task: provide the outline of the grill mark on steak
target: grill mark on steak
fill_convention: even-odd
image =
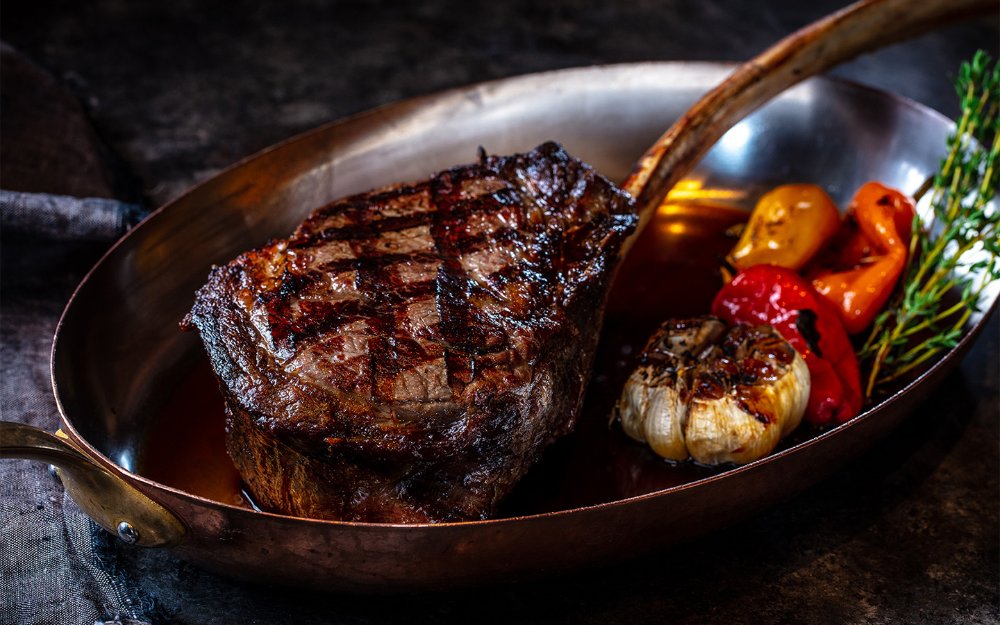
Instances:
[[[431,189],[432,204],[435,208],[431,231],[432,239],[441,261],[436,282],[436,303],[440,320],[439,331],[445,343],[444,358],[448,384],[453,396],[460,395],[464,386],[472,383],[475,377],[475,361],[467,346],[467,338],[462,331],[469,327],[468,303],[467,294],[470,290],[471,284],[461,264],[456,243],[464,230],[455,213],[454,183],[448,172],[433,181]]]
[[[398,522],[470,519],[487,516],[551,441],[570,430],[578,412],[597,339],[604,300],[621,245],[637,219],[624,193],[552,143],[530,153],[508,157],[482,157],[479,163],[447,170],[424,182],[381,189],[327,204],[308,216],[289,238],[244,254],[211,274],[187,320],[200,330],[227,400],[227,447],[251,491],[263,505],[280,512],[324,518]]]
[[[390,402],[394,399],[389,381],[394,378],[398,368],[395,358],[395,319],[387,295],[390,291],[390,283],[383,264],[363,264],[357,268],[356,286],[358,295],[367,305],[367,321],[372,332],[369,367],[373,402]],[[379,252],[375,243],[378,231],[369,231],[373,211],[358,208],[351,212],[351,219],[355,222],[352,226],[366,238],[350,238],[350,245],[356,258],[368,258],[377,256]]]
[[[414,184],[400,184],[387,189],[364,193],[333,201],[313,211],[302,226],[312,226],[320,220],[351,210],[368,210],[373,205],[379,205],[387,203],[402,197],[419,195],[429,189],[430,181],[424,181]]]
[[[360,320],[370,319],[379,315],[381,311],[390,310],[404,302],[435,294],[436,284],[434,280],[397,286],[393,291],[383,292],[384,296],[369,302],[358,300],[347,300],[331,302],[320,300],[300,300],[297,304],[301,312],[298,316],[304,318],[296,323],[290,322],[292,315],[288,302],[276,301],[272,307],[272,328],[280,328],[280,332],[271,331],[276,341],[286,342],[289,347],[294,347],[325,333],[336,327]]]
[[[420,214],[384,218],[379,220],[331,227],[310,235],[308,239],[296,243],[300,245],[312,245],[316,241],[352,240],[364,237],[377,237],[380,233],[395,232],[430,223],[433,217],[433,213],[424,213]],[[371,213],[358,209],[357,213],[367,216]]]
[[[407,262],[430,262],[438,259],[437,255],[432,252],[417,252],[415,253],[393,253],[377,254],[355,258],[345,258],[332,261],[319,266],[320,271],[315,278],[321,278],[324,273],[336,273],[349,270],[374,269]]]

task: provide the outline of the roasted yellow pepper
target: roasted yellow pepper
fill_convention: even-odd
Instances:
[[[755,265],[769,264],[798,270],[814,257],[840,227],[839,211],[833,201],[820,187],[809,184],[789,184],[777,187],[761,197],[728,260],[736,269],[743,270]]]

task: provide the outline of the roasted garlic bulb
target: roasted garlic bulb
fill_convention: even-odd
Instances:
[[[783,437],[799,426],[809,397],[810,376],[803,358],[770,326],[739,325],[729,328],[715,316],[666,321],[650,339],[640,357],[640,364],[627,381],[616,410],[624,431],[631,438],[648,444],[655,453],[670,460],[681,461],[691,458],[702,464],[747,463],[769,454]]]

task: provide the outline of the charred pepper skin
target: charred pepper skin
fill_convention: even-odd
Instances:
[[[810,283],[793,270],[771,265],[756,265],[741,272],[717,294],[712,305],[712,313],[730,323],[768,324],[775,328],[802,356],[808,367],[811,378],[811,391],[804,419],[813,425],[824,426],[846,422],[859,413],[862,403],[860,372],[855,353],[837,311],[813,289]]]
[[[738,242],[728,257],[729,263],[739,271],[759,264],[770,264],[799,270],[815,257],[839,229],[841,221],[839,210],[834,202],[821,187],[810,184],[787,184],[776,187],[762,196],[756,204]]]
[[[854,196],[844,223],[829,248],[830,252],[816,262],[817,266],[807,272],[814,288],[831,303],[839,314],[849,334],[858,334],[870,326],[878,312],[884,307],[905,267],[915,212],[913,200],[899,191],[876,182],[869,182],[862,186]]]

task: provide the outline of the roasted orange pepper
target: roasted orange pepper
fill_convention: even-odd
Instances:
[[[809,184],[789,184],[777,187],[764,195],[759,199],[739,240],[727,259],[735,268],[742,270],[758,264],[770,264],[797,270],[803,267],[837,231],[840,224],[840,215],[834,202],[820,187]]]
[[[814,289],[832,303],[840,315],[845,327],[850,334],[856,334],[868,327],[889,298],[905,266],[915,209],[912,199],[898,191],[875,182],[869,182],[862,186],[855,195],[849,208],[847,218],[830,246],[830,253],[817,261],[817,266],[808,272]]]

